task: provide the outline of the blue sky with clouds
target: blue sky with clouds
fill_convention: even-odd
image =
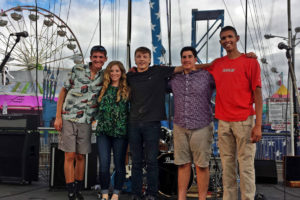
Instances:
[[[191,10],[195,8],[199,10],[204,10],[225,9],[225,25],[234,25],[241,36],[241,40],[244,41],[244,27],[245,21],[241,1],[244,5],[245,1],[231,0],[214,0],[213,5],[211,0],[178,0],[172,1],[172,50],[172,62],[175,66],[180,64],[179,53],[181,46],[191,45]],[[84,53],[88,52],[91,45],[99,43],[98,11],[99,5],[97,0],[66,0],[62,1],[62,11],[59,13],[60,0],[38,0],[38,6],[48,9],[50,4],[50,11],[60,16],[65,22],[69,11],[68,25],[76,36]],[[123,0],[101,0],[103,6],[102,17],[102,42],[108,50],[109,59],[118,59],[125,63],[126,59],[127,13],[127,1]],[[255,17],[255,10],[253,9],[248,11],[249,19],[249,29],[252,33],[252,37],[256,46],[257,44],[254,27],[253,29],[254,24],[262,26],[261,30],[262,34],[271,33],[275,35],[287,36],[287,9],[286,1],[280,0],[257,0],[253,1],[249,1],[251,6],[252,2],[261,3],[264,18],[259,15],[259,21],[251,19],[251,15]],[[139,46],[143,45],[151,48],[150,9],[148,0],[133,0],[132,11],[132,52]],[[272,66],[276,66],[279,72],[283,72],[286,81],[287,74],[287,64],[284,51],[278,51],[277,44],[283,40],[276,38],[268,41],[261,37],[264,45],[260,47],[265,50],[265,56],[259,52],[258,48],[254,49],[249,33],[248,35],[248,50],[257,52],[259,58],[266,56],[269,64],[265,67],[269,70]],[[161,8],[162,42],[166,49],[168,45],[166,18],[166,0],[160,0]],[[4,10],[20,5],[35,5],[35,0],[0,0],[0,8]],[[292,22],[293,28],[300,25],[300,12],[297,11],[300,6],[300,0],[291,0],[292,6]],[[218,38],[215,38],[209,47],[209,59],[211,60],[219,55],[219,49]],[[296,74],[300,74],[300,55],[300,44],[296,48]],[[206,28],[206,23],[200,23],[198,27],[199,36]],[[112,9],[112,4],[120,2],[116,14]],[[118,54],[117,58],[112,56],[115,47],[117,48]],[[113,25],[118,33],[113,32]],[[54,12],[54,3],[56,3],[56,9]],[[242,44],[238,44],[241,51]],[[90,57],[86,56],[86,62]],[[70,11],[68,8],[71,1]],[[256,5],[258,9],[261,6]],[[180,2],[180,7],[177,3]],[[181,16],[181,21],[178,17]]]

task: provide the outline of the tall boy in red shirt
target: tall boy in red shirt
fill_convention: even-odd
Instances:
[[[236,158],[239,164],[240,184],[241,194],[242,200],[253,200],[255,195],[255,181],[254,160],[256,148],[255,142],[258,142],[262,136],[261,130],[262,114],[262,94],[261,89],[260,66],[256,59],[248,58],[237,49],[237,44],[239,37],[234,27],[226,26],[220,31],[220,43],[228,55],[215,60],[211,66],[206,69],[214,76],[216,87],[216,96],[215,117],[219,119],[218,132],[219,146],[223,172],[223,185],[224,187],[223,200],[238,200],[237,187]],[[256,113],[256,121],[254,124],[254,116]],[[255,105],[255,111],[253,108],[253,102]]]

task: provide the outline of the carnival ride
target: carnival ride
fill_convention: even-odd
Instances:
[[[40,69],[45,67],[54,68],[64,68],[66,67],[71,68],[76,63],[83,63],[82,51],[79,43],[69,26],[57,15],[43,8],[31,6],[17,6],[1,12],[0,17],[0,27],[1,31],[0,36],[0,53],[2,56],[14,45],[14,41],[11,36],[17,32],[28,32],[28,37],[22,39],[18,45],[17,43],[15,50],[13,51],[7,64],[10,71],[11,69],[18,70],[28,70],[35,69],[37,62]]]
[[[62,76],[66,76],[66,72],[62,70],[84,62],[82,51],[79,43],[75,35],[66,22],[53,12],[40,7],[30,6],[17,6],[1,12],[0,17],[0,58],[8,58],[2,74],[2,79],[3,85],[1,85],[0,94],[3,98],[1,98],[1,106],[5,101],[12,110],[13,107],[33,109],[42,105],[41,97],[36,98],[33,96],[43,96],[44,99],[48,98],[53,100],[62,85]],[[9,57],[8,52],[15,46]],[[10,74],[10,78],[5,76]],[[68,15],[66,20],[68,22]]]
[[[0,91],[1,98],[0,105],[7,105],[10,110],[15,109],[23,111],[32,112],[40,110],[43,105],[43,114],[44,126],[50,127],[50,122],[55,116],[56,104],[55,99],[59,91],[63,84],[63,77],[66,77],[67,72],[61,69],[71,69],[76,64],[84,64],[83,54],[79,43],[75,35],[66,22],[53,12],[43,8],[35,6],[17,6],[1,12],[0,15],[0,54],[3,59],[2,64],[3,69],[2,74],[2,80],[3,84]],[[47,135],[45,135],[45,141],[47,144]],[[66,20],[68,21],[69,11]],[[5,75],[10,75],[9,79]]]

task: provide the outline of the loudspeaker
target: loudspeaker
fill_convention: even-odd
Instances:
[[[39,163],[39,146],[40,140],[39,133],[35,132],[27,133],[23,131],[9,131],[1,130],[0,133],[0,181],[14,181],[22,183],[34,181],[38,181]]]
[[[50,173],[49,184],[50,188],[54,189],[55,188],[65,188],[66,184],[65,182],[64,169],[64,152],[58,149],[58,145],[57,143],[53,143],[51,144],[50,161]],[[96,144],[92,144],[92,151],[90,154],[86,154],[85,172],[84,185],[84,189],[89,189],[93,186],[97,184],[97,146]]]
[[[8,115],[0,115],[0,129],[11,130],[18,130],[22,131],[27,130],[32,130],[36,131],[38,126],[40,125],[40,115],[36,114],[10,114]]]
[[[260,183],[277,184],[278,182],[277,176],[276,161],[274,160],[255,160],[255,169],[256,179],[256,183]]]
[[[284,156],[284,168],[285,180],[288,181],[300,181],[300,156]]]
[[[58,149],[58,144],[56,143],[51,143],[50,156],[50,173],[49,184],[50,188],[63,188],[67,185],[65,183],[64,168],[64,152]]]

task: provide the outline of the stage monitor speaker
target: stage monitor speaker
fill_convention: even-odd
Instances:
[[[260,183],[265,184],[263,183],[272,184],[277,184],[278,182],[276,165],[276,161],[274,160],[255,160],[255,169],[256,179],[256,183]]]
[[[64,152],[58,149],[58,145],[57,143],[53,143],[51,144],[50,161],[50,172],[49,185],[51,189],[56,189],[65,188],[66,184],[65,182],[64,169]],[[96,144],[92,144],[92,151],[90,154],[86,154],[85,172],[84,185],[84,189],[89,189],[93,186],[97,184],[97,146]]]
[[[284,179],[287,181],[300,181],[300,156],[285,156],[284,159],[284,173],[286,178]]]
[[[11,181],[23,183],[26,182],[31,183],[31,181],[38,181],[39,165],[39,146],[40,140],[39,133],[35,132],[27,133],[23,131],[6,131],[2,130],[0,133],[0,181]]]
[[[6,115],[0,115],[0,129],[5,130],[18,130],[22,131],[27,130],[25,131],[31,130],[36,131],[38,126],[40,126],[40,115],[34,114],[10,114]]]

